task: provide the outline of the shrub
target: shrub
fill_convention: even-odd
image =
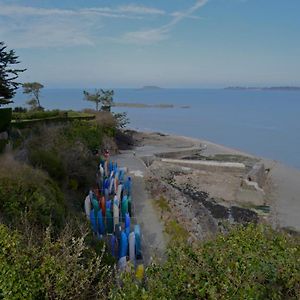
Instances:
[[[59,156],[58,153],[53,150],[37,149],[32,149],[29,156],[30,161],[33,166],[38,167],[44,170],[54,179],[58,181],[60,181],[64,179],[66,175],[65,169],[63,165],[63,162]]]
[[[0,295],[1,299],[36,299],[41,297],[42,291],[41,292],[42,281],[39,272],[37,272],[38,262],[32,259],[33,255],[36,257],[35,251],[26,251],[18,233],[16,232],[12,232],[4,225],[0,223]]]
[[[67,226],[58,239],[53,240],[48,227],[44,238],[39,244],[30,242],[26,238],[15,231],[9,230],[6,226],[1,224],[0,229],[0,299],[95,299],[101,296],[101,299],[105,299],[107,288],[111,281],[111,272],[110,267],[102,263],[102,255],[97,256],[93,250],[87,247],[85,243],[85,237],[86,233],[79,237],[74,236],[71,228]]]
[[[7,223],[11,223],[17,226],[20,222],[20,218],[25,214],[31,223],[41,226],[48,226],[52,222],[58,229],[63,223],[65,212],[63,195],[55,182],[48,177],[45,173],[41,171],[24,164],[19,163],[10,157],[5,156],[0,158],[0,208],[2,217]]]
[[[248,225],[247,227],[240,226],[234,229],[227,235],[220,235],[215,239],[194,248],[186,245],[174,246],[170,249],[167,261],[162,265],[152,264],[146,271],[146,286],[137,285],[128,275],[124,280],[123,288],[115,290],[112,294],[115,299],[131,298],[150,299],[300,299],[300,253],[299,240],[290,237],[286,234],[276,232],[265,226]]]
[[[26,152],[31,164],[46,171],[59,185],[64,191],[70,208],[74,208],[75,211],[79,209],[82,210],[82,193],[80,196],[80,191],[82,192],[94,185],[95,185],[95,175],[97,162],[91,151],[94,147],[98,148],[102,143],[101,135],[103,134],[100,130],[93,128],[97,126],[86,121],[75,121],[66,124],[48,127],[44,126],[38,127],[31,131],[31,136],[28,137],[25,144],[25,151],[20,151],[21,154]]]
[[[38,110],[31,110],[29,111],[20,111],[18,112],[14,111],[12,115],[12,118],[16,120],[27,120],[40,119],[51,118],[60,116],[62,117],[64,116],[64,112],[57,110],[48,111]]]
[[[126,112],[122,112],[124,113],[114,113],[113,115],[116,120],[117,124],[117,127],[120,128],[125,128],[130,122],[130,121]]]
[[[71,124],[63,128],[63,132],[62,133],[65,137],[70,143],[75,143],[76,141],[80,141],[85,145],[91,150],[96,149],[100,147],[103,136],[105,132],[101,126],[95,123],[87,121],[74,120]]]

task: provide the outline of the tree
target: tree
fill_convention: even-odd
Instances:
[[[102,106],[102,110],[105,110],[110,111],[110,109],[113,104],[113,99],[114,91],[112,90],[106,90],[101,89],[102,96],[101,99]]]
[[[32,96],[32,98],[27,101],[27,104],[31,106],[31,109],[36,110],[42,110],[43,108],[40,103],[40,91],[44,86],[41,84],[37,82],[33,82],[29,83],[24,83],[23,86],[23,92],[24,94],[28,94]]]
[[[14,101],[10,100],[13,98],[20,83],[15,81],[18,77],[20,73],[25,71],[25,69],[17,69],[13,68],[13,65],[19,64],[18,58],[15,54],[14,50],[6,50],[7,46],[2,42],[0,42],[0,105],[6,105]]]
[[[110,108],[113,104],[113,99],[114,91],[112,90],[107,90],[99,89],[94,92],[95,93],[90,93],[86,91],[83,92],[85,100],[93,102],[96,104],[96,110],[99,111],[99,104],[103,104],[102,105],[101,109],[110,111]]]
[[[96,108],[97,112],[99,109],[99,105],[101,102],[101,91],[99,90],[95,90],[95,91],[94,95],[93,93],[86,92],[88,91],[83,91],[84,97],[85,100],[87,101],[94,102],[96,106]]]

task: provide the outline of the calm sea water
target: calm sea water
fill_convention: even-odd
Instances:
[[[248,152],[260,156],[278,160],[300,169],[300,92],[294,91],[259,91],[225,90],[173,89],[149,90],[117,89],[114,100],[120,102],[135,102],[150,104],[172,104],[176,107],[163,109],[155,108],[114,108],[116,112],[126,111],[131,121],[130,127],[135,129],[157,131],[200,138]],[[84,108],[93,108],[92,103],[83,101],[82,90],[78,89],[45,89],[42,93],[42,105],[47,109],[67,109],[80,110]],[[15,106],[24,105],[26,98],[20,92],[15,99]],[[181,106],[189,106],[189,108],[181,108]]]

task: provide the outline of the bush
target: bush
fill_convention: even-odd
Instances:
[[[103,127],[93,122],[85,121],[75,120],[70,124],[72,125],[67,126],[64,128],[62,133],[65,137],[70,143],[75,143],[76,141],[80,141],[90,149],[90,150],[97,149],[101,146],[101,142],[105,133],[105,131]]]
[[[114,113],[113,115],[116,120],[117,124],[117,127],[120,128],[125,128],[130,122],[130,121],[126,112],[122,112],[124,113]]]
[[[227,235],[220,235],[214,240],[205,243],[195,248],[185,245],[172,247],[169,252],[168,259],[162,266],[153,264],[146,270],[146,285],[142,286],[135,284],[131,277],[125,277],[123,287],[114,291],[112,294],[115,299],[167,299],[300,299],[300,248],[299,240],[290,237],[286,234],[276,232],[268,227],[262,226],[249,225],[245,227],[238,227],[234,229]]]
[[[64,112],[57,110],[48,111],[36,110],[29,110],[31,111],[26,112],[28,111],[22,112],[23,111],[17,112],[14,111],[12,115],[12,119],[17,120],[24,120],[43,119],[48,118],[57,117],[59,116],[64,117]]]
[[[79,193],[85,191],[95,184],[95,174],[97,166],[96,158],[92,153],[91,149],[98,149],[103,141],[104,133],[96,124],[85,121],[80,121],[76,120],[65,124],[48,127],[44,126],[36,127],[35,130],[31,130],[31,135],[26,140],[25,147],[25,151],[20,151],[20,155],[26,153],[31,164],[46,171],[59,185],[64,190],[68,204],[70,209],[74,207],[74,211],[82,210],[82,194]]]
[[[67,226],[59,238],[55,241],[51,236],[49,228],[40,244],[33,243],[17,232],[9,230],[6,226],[1,224],[0,229],[0,299],[95,299],[101,296],[101,300],[105,298],[107,287],[111,282],[111,272],[110,267],[102,263],[102,256],[97,256],[94,251],[86,246],[85,241],[85,234],[80,237],[74,236],[71,228]]]
[[[12,232],[4,225],[0,223],[0,295],[1,299],[32,299],[41,297],[41,284],[42,286],[41,278],[36,269],[38,263],[33,261],[32,256],[37,257],[33,250],[28,252],[24,249],[24,246],[17,232]]]
[[[33,166],[38,167],[44,170],[54,179],[58,181],[60,181],[64,179],[66,175],[64,165],[63,167],[63,162],[59,156],[58,153],[53,150],[47,151],[49,150],[39,149],[32,149],[32,150],[29,157],[30,161]]]
[[[52,222],[56,228],[61,227],[63,223],[65,214],[65,209],[63,196],[56,183],[52,180],[43,172],[24,164],[22,164],[12,159],[11,157],[6,156],[0,158],[0,209],[3,220],[9,224],[18,225],[22,216],[26,215],[31,224],[33,224],[44,227],[49,225]]]

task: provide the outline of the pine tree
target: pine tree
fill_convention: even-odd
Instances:
[[[14,97],[17,88],[19,87],[20,83],[16,82],[16,80],[21,72],[25,72],[25,69],[14,69],[13,65],[19,64],[18,57],[16,55],[14,50],[7,50],[7,46],[2,42],[0,42],[0,105],[6,105],[14,101],[10,100]]]

